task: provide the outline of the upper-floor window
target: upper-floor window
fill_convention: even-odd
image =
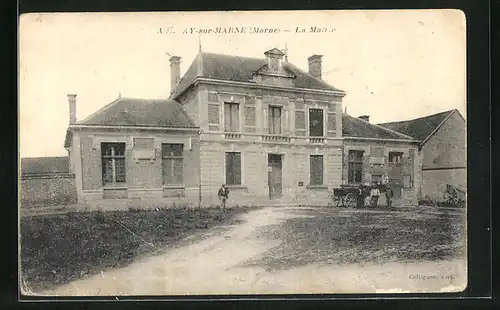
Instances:
[[[103,184],[106,185],[117,183],[122,183],[126,182],[125,155],[125,143],[102,143],[101,146],[102,174]]]
[[[239,124],[239,104],[237,103],[226,103],[228,102],[224,103],[224,115],[225,131],[228,132],[236,132],[240,131]]]
[[[350,150],[348,156],[348,183],[362,183],[363,167],[363,156],[364,152],[363,151],[355,150]]]
[[[310,109],[309,112],[309,135],[312,136],[324,136],[323,112],[323,110],[321,109]]]
[[[278,107],[270,106],[269,109],[268,121],[269,123],[269,134],[281,134],[282,130],[281,125],[282,107]]]
[[[403,153],[401,152],[389,152],[389,162],[392,163],[401,163],[402,161]]]

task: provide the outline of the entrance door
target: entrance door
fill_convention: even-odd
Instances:
[[[274,199],[281,198],[282,194],[282,156],[278,154],[268,154],[268,174],[269,196],[270,199]]]
[[[402,190],[403,186],[402,181],[401,179],[390,179],[390,188],[392,189],[393,193],[394,194],[393,199],[397,199],[401,198]]]

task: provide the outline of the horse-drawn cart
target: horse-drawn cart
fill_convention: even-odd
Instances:
[[[334,188],[332,193],[331,204],[336,207],[345,207],[352,208],[356,207],[357,203],[358,196],[360,193],[360,187],[351,185],[341,185],[340,188]],[[370,189],[364,186],[361,190],[363,197],[363,199],[370,195]]]

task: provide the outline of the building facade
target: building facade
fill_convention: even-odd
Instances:
[[[465,120],[458,110],[452,110],[407,121],[386,123],[381,125],[385,127],[411,136],[421,141],[419,148],[419,152],[421,152],[422,162],[421,176],[422,180],[419,195],[422,200],[443,201],[447,184],[453,186],[466,192],[467,171],[466,130],[466,125]]]
[[[401,197],[414,202],[416,197],[414,188],[419,186],[418,170],[420,162],[417,150],[419,141],[407,135],[370,123],[368,119],[355,118],[342,113],[342,100],[346,93],[321,80],[321,55],[314,55],[308,58],[309,66],[307,73],[288,62],[284,53],[277,49],[266,51],[261,59],[207,53],[200,51],[181,79],[180,72],[181,57],[171,57],[171,97],[167,100],[147,100],[120,98],[81,122],[75,122],[74,112],[70,112],[70,122],[66,142],[75,176],[79,201],[84,202],[132,198],[151,199],[195,205],[218,205],[217,191],[223,183],[230,189],[229,204],[248,205],[328,205],[332,189],[348,183],[353,185],[392,181]],[[70,99],[70,111],[75,111],[74,95]]]

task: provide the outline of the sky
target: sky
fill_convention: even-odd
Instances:
[[[68,92],[77,94],[77,120],[83,119],[120,96],[136,98],[167,98],[170,92],[170,55],[182,56],[181,75],[185,72],[198,52],[200,42],[203,51],[251,57],[264,58],[264,52],[275,47],[288,50],[288,61],[307,71],[307,57],[314,54],[323,54],[323,79],[330,84],[345,91],[344,105],[351,116],[370,115],[370,122],[376,123],[411,119],[456,108],[466,118],[466,20],[462,12],[457,10],[396,10],[386,11],[189,12],[135,13],[50,13],[21,15],[19,23],[19,134],[20,157],[67,156],[63,143],[69,120]],[[217,28],[245,27],[247,33],[191,33],[192,30]],[[274,33],[255,32],[255,26],[261,30],[273,29]],[[312,26],[327,32],[310,32]]]

